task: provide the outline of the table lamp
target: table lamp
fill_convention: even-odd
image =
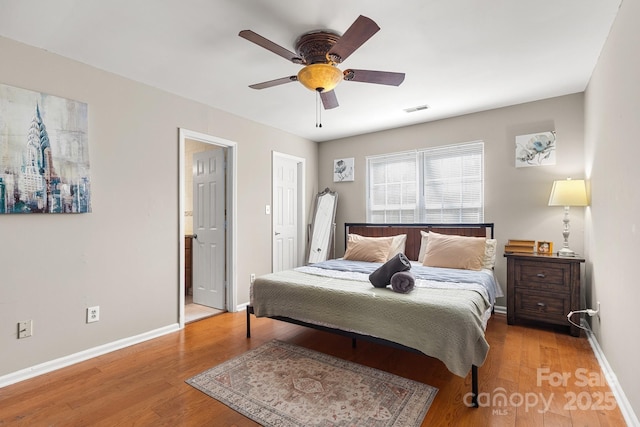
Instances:
[[[585,182],[584,180],[572,180],[569,178],[566,180],[560,180],[554,181],[548,204],[550,206],[564,206],[563,229],[563,234],[564,240],[563,247],[558,252],[559,256],[571,257],[575,256],[575,252],[569,248],[568,240],[570,232],[569,207],[574,206],[588,206]]]

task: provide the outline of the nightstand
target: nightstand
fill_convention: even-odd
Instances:
[[[560,257],[556,255],[545,255],[510,253],[506,253],[507,263],[507,320],[508,324],[524,323],[529,322],[541,324],[567,326],[571,335],[580,336],[580,329],[568,322],[567,316],[570,311],[576,311],[580,309],[580,266],[585,260],[579,257]],[[573,316],[572,321],[579,323],[578,316]]]

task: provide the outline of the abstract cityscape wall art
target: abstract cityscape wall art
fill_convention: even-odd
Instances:
[[[88,109],[86,103],[6,85],[0,83],[0,214],[55,213],[91,213],[90,170],[88,139]]]
[[[545,132],[516,136],[515,141],[516,145],[515,150],[515,164],[516,168],[525,167],[549,165],[556,165],[556,131],[547,131]]]

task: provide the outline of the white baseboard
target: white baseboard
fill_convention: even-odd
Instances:
[[[507,310],[506,306],[499,306],[495,305],[494,308],[495,313],[505,315],[507,314]]]
[[[180,330],[178,323],[157,329],[92,348],[73,354],[32,366],[6,375],[0,376],[0,388],[62,368],[114,351]]]
[[[595,336],[588,323],[585,319],[582,319],[581,324],[584,328],[589,342],[608,383],[615,397],[622,414],[628,426],[633,427],[640,427],[640,422],[618,381],[616,376],[608,362]]]
[[[249,305],[248,301],[247,303],[239,304],[236,308],[236,310],[237,312],[241,311],[245,311],[247,306]]]

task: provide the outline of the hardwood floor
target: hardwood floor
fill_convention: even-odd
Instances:
[[[466,395],[470,390],[470,375],[465,379],[453,375],[437,360],[421,355],[363,342],[353,349],[347,338],[267,319],[252,319],[252,339],[246,339],[245,312],[221,314],[186,326],[184,330],[0,389],[0,425],[59,426],[256,426],[250,420],[186,384],[185,379],[274,338],[307,347],[435,386],[439,391],[422,425],[441,426],[625,426],[624,420],[612,396],[586,338],[577,338],[547,330],[521,326],[507,326],[505,316],[495,315],[489,322],[486,336],[492,348],[484,365],[479,368],[480,408],[475,409],[465,406]]]

